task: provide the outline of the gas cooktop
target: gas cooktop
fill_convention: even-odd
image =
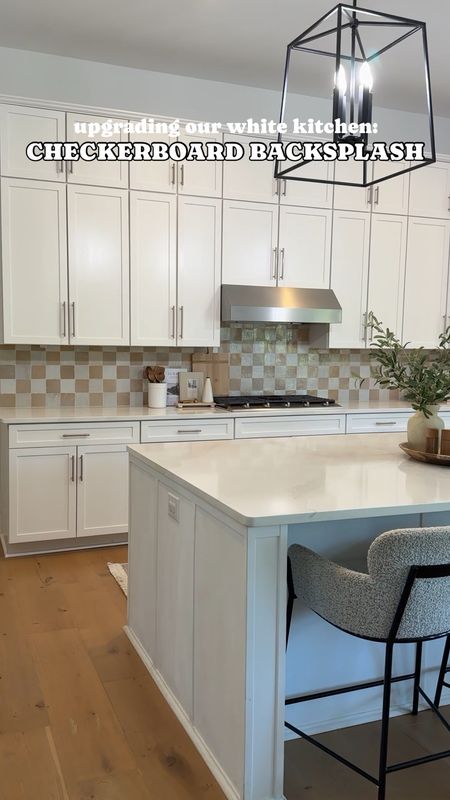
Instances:
[[[313,396],[306,394],[299,394],[297,395],[288,395],[232,396],[218,396],[214,398],[216,406],[232,410],[265,409],[319,406],[323,407],[327,406],[336,405],[335,400]]]

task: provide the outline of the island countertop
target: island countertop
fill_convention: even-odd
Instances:
[[[418,463],[405,456],[397,445],[405,439],[405,434],[367,434],[355,436],[315,436],[269,439],[221,441],[172,444],[151,444],[130,446],[130,455],[203,499],[247,527],[380,516],[398,513],[418,513],[450,511],[450,471],[444,467]]]

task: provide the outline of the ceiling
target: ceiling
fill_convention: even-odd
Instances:
[[[169,0],[79,0],[75,3],[47,0],[0,0],[0,45],[126,66],[272,89],[280,89],[286,43],[308,27],[335,4],[334,0]],[[439,115],[450,117],[450,94],[448,78],[450,74],[450,3],[446,0],[360,0],[362,6],[426,21],[428,28],[435,112]],[[422,110],[423,91],[417,91],[417,70],[422,64],[410,47],[389,71],[389,87],[382,104],[388,107],[416,111]],[[328,82],[323,80],[323,65],[317,70],[315,57],[304,63],[294,89],[302,94],[324,96],[329,92]]]

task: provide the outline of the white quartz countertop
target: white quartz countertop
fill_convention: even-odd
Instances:
[[[190,419],[195,418],[228,417],[260,417],[286,415],[321,415],[355,413],[411,413],[411,406],[405,401],[349,403],[338,406],[279,409],[244,410],[232,412],[220,408],[196,409],[180,409],[173,407],[162,409],[151,409],[147,407],[96,407],[76,408],[72,407],[56,408],[16,408],[10,407],[0,408],[0,421],[6,424],[33,423],[83,422],[135,420],[140,421],[178,420],[182,418]],[[450,410],[450,404],[444,404],[440,410]]]
[[[419,463],[406,457],[397,445],[405,439],[405,434],[366,434],[354,436],[311,436],[307,437],[186,443],[136,445],[129,448],[131,457],[148,464],[160,474],[169,478],[246,526],[256,526],[339,519],[381,516],[399,513],[418,513],[436,511],[450,511],[450,468]]]

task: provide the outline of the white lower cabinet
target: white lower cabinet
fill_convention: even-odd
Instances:
[[[47,426],[37,425],[35,436],[32,425],[25,425],[23,437],[20,425],[12,426],[9,435],[2,433],[2,522],[2,532],[11,546],[23,543],[120,534],[128,531],[128,461],[127,442],[139,442],[139,422],[118,424],[116,433],[113,422],[104,428],[70,425],[65,428],[61,425]],[[49,446],[20,447],[20,441],[32,440],[47,441]],[[105,445],[102,441],[114,439],[114,432],[119,442]],[[94,442],[89,445],[79,444],[89,439]],[[63,445],[64,437],[69,441]],[[94,443],[97,436],[100,442]]]
[[[94,446],[78,446],[77,530],[77,536],[81,537],[123,533],[128,530],[128,454],[126,445],[110,446]]]
[[[276,417],[268,417],[264,419],[259,419],[251,417],[235,419],[235,439],[286,437],[291,437],[307,435],[345,434],[345,415],[332,415],[327,413],[319,415],[292,416],[288,415]]]
[[[158,532],[157,561],[156,665],[169,687],[178,699],[191,719],[193,710],[193,646],[194,540],[195,506],[191,501],[171,491],[163,483],[159,483],[158,490],[157,528]]]
[[[45,541],[76,537],[76,446],[10,450],[9,459],[9,542],[15,544],[24,542]]]

